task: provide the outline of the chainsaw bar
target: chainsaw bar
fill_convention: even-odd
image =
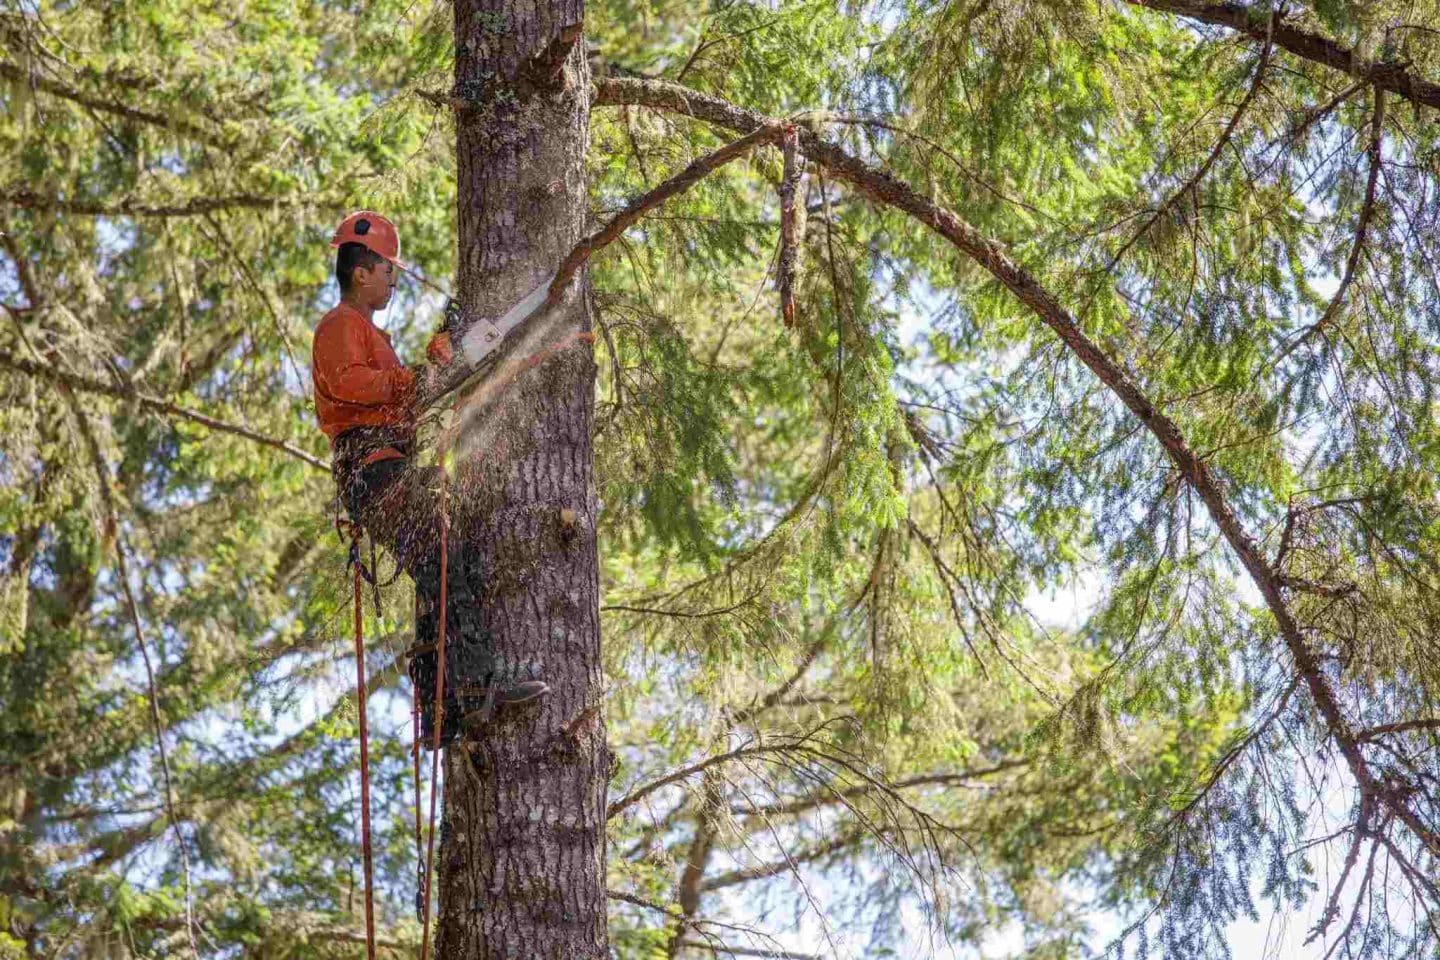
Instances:
[[[461,352],[470,366],[477,365],[498,347],[508,333],[528,320],[543,306],[548,294],[548,289],[554,277],[552,272],[521,300],[494,321],[484,318],[479,319],[466,331],[461,339]]]

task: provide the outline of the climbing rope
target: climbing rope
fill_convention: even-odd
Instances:
[[[365,891],[365,910],[367,957],[371,960],[375,958],[374,910],[373,905],[373,861],[370,816],[370,798],[368,760],[368,729],[366,696],[367,690],[363,630],[363,604],[362,573],[364,567],[359,558],[359,539],[362,531],[357,524],[350,524],[351,541],[350,564],[352,568],[355,654],[357,675],[357,706],[359,722],[361,791],[361,833]],[[367,578],[373,582],[373,573],[365,571]]]
[[[437,644],[437,668],[432,731],[428,835],[423,876],[422,919],[423,930],[420,960],[427,960],[430,935],[430,905],[431,899],[438,760],[444,719],[444,700],[446,640],[448,594],[448,474],[442,468],[439,496],[440,559],[439,617]],[[419,741],[417,736],[416,745],[418,774],[418,757]]]

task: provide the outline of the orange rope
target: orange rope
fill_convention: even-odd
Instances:
[[[375,958],[374,912],[373,905],[373,877],[368,760],[368,727],[367,720],[361,575],[360,565],[355,563],[353,570],[354,634],[357,675],[357,700],[359,721],[362,810],[362,844],[364,867],[367,957],[371,960]]]
[[[420,708],[418,696],[418,686],[412,682],[412,755],[414,779],[414,810],[417,869],[424,854],[423,829],[421,811],[422,798],[420,760]]]
[[[432,750],[428,823],[429,831],[425,859],[422,919],[423,930],[420,960],[427,960],[430,935],[430,905],[431,901],[437,774],[441,735],[444,721],[444,698],[447,606],[448,598],[448,474],[442,471],[439,499],[440,561],[439,621],[437,647],[437,671],[432,734]]]

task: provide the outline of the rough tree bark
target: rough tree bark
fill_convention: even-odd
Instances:
[[[555,309],[517,333],[516,357],[541,352],[546,358],[507,384],[503,398],[459,444],[451,542],[466,556],[462,589],[483,592],[480,620],[459,614],[452,679],[479,684],[489,668],[478,657],[485,629],[493,636],[497,680],[542,678],[552,686],[548,699],[497,716],[465,745],[447,750],[438,863],[439,920],[437,958],[603,958],[607,955],[605,869],[606,790],[610,764],[603,726],[592,443],[595,366],[589,344],[590,320],[582,275]],[[455,0],[457,122],[459,299],[478,314],[496,316],[549,274],[585,232],[585,168],[590,90],[580,31],[584,0]]]

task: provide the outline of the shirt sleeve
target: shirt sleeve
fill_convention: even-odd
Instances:
[[[364,338],[353,322],[327,324],[316,336],[313,349],[316,384],[327,396],[335,400],[356,405],[379,406],[400,402],[412,391],[414,374],[405,367],[383,370],[371,366]]]

